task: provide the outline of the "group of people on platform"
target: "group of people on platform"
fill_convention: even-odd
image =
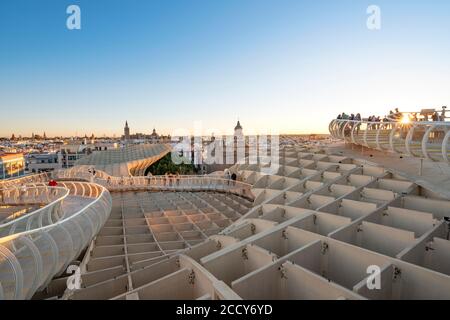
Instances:
[[[434,122],[445,121],[446,117],[446,106],[444,106],[440,112],[436,111],[432,113],[409,113],[405,114],[400,112],[398,108],[395,108],[394,111],[390,110],[388,115],[384,116],[383,119],[379,116],[369,116],[367,119],[368,122],[397,122],[403,120],[405,116],[410,120],[407,122],[417,122],[421,121],[428,122],[432,121]],[[354,114],[349,115],[344,112],[337,116],[337,120],[341,120],[362,121],[360,113]]]
[[[235,183],[237,179],[237,177],[236,173],[232,173],[227,169],[225,169],[224,172],[224,177],[227,181],[227,184],[230,185],[235,185]]]
[[[373,115],[368,117],[367,120],[369,122],[389,122],[399,120],[402,118],[402,114],[396,107],[395,112],[396,110],[395,114],[391,109],[389,116],[390,117],[386,116],[382,119],[380,118],[382,117]],[[338,115],[337,118],[339,120],[362,121],[363,120],[360,113],[347,115],[344,111],[343,113]]]
[[[166,173],[163,178],[163,185],[168,186],[179,186],[180,184],[180,174],[178,173],[174,174],[170,173]],[[149,179],[149,183],[150,185],[150,181]]]
[[[372,129],[379,130],[384,124],[384,129],[388,130],[394,128],[394,124],[400,122],[402,125],[398,128],[401,138],[405,139],[413,122],[442,122],[446,121],[446,106],[443,106],[441,111],[435,111],[434,109],[428,110],[426,109],[419,113],[406,113],[400,112],[398,108],[395,108],[394,111],[390,110],[388,115],[384,116],[383,119],[374,115],[370,116],[366,119],[362,119],[359,113],[355,115],[354,114],[348,115],[344,113],[338,115],[337,120],[353,120],[353,122],[344,122],[339,125],[345,137],[350,137],[355,130],[358,136],[363,120],[367,120],[368,124],[367,125],[368,129]],[[441,130],[438,130],[432,133],[432,137],[440,139],[445,132]]]
[[[343,113],[338,115],[337,119],[340,120],[346,120],[357,121],[362,121],[360,113],[357,113],[356,115],[352,113],[353,114],[347,115],[344,111]]]
[[[434,122],[439,121],[445,121],[446,116],[445,114],[446,112],[445,107],[444,107],[439,116],[438,112],[434,112],[431,116],[431,120]],[[423,121],[429,121],[427,116],[425,120]]]

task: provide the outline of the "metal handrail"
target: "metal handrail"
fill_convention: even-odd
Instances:
[[[100,170],[96,170],[95,176],[87,171],[88,167],[75,167],[68,170],[55,172],[55,177],[68,179],[81,178],[98,183],[111,191],[120,191],[129,189],[176,190],[211,190],[235,193],[254,200],[254,196],[251,191],[252,185],[244,182],[215,176],[201,175],[172,175],[150,176],[133,176],[119,177],[111,176]]]
[[[218,191],[234,193],[249,198],[254,199],[254,195],[251,191],[252,185],[244,182],[228,179],[204,176],[169,177],[161,176],[153,176],[149,177],[136,177],[116,178],[108,180],[97,180],[97,182],[108,188],[110,191],[131,189],[139,188],[156,190],[201,190]]]
[[[62,274],[70,263],[75,260],[96,235],[106,221],[111,211],[112,201],[108,190],[101,185],[85,182],[60,182],[58,189],[66,190],[69,194],[91,198],[90,202],[69,216],[65,213],[55,221],[50,220],[48,225],[38,225],[38,227],[10,234],[0,239],[0,283],[3,299],[30,299],[35,292],[46,287],[53,277]],[[29,222],[40,211],[35,211],[21,219],[27,222],[27,228],[31,226]],[[18,185],[23,182],[30,182],[30,177],[9,182],[8,186]],[[51,204],[61,205],[68,195],[55,200]],[[42,177],[37,176],[33,178],[40,182]],[[55,188],[47,188],[49,193]],[[31,188],[39,188],[43,187],[39,185]],[[13,223],[18,221],[13,219]]]
[[[23,176],[18,178],[13,178],[5,180],[0,180],[0,190],[8,189],[12,187],[26,184],[36,182],[49,181],[50,177],[49,173],[39,173],[41,174],[36,174]]]
[[[11,235],[6,237],[0,238],[0,243],[1,245],[4,241],[9,240],[8,241],[21,236],[27,236],[31,235],[36,232],[45,231],[46,231],[67,221],[74,218],[79,215],[92,206],[102,198],[105,194],[109,194],[108,190],[102,186],[101,185],[97,185],[101,190],[101,191],[100,195],[91,202],[84,207],[68,217],[62,219],[57,221],[52,224],[35,229],[29,230]]]
[[[56,205],[60,205],[63,200],[66,199],[70,192],[68,189],[60,187],[52,187],[50,188],[46,187],[39,186],[35,187],[27,187],[20,192],[22,192],[30,190],[43,189],[49,193],[53,196],[57,196],[53,193],[58,191],[62,194],[43,207],[24,215],[12,220],[5,223],[0,224],[0,235],[3,234],[2,231],[5,228],[14,224],[17,224],[23,220],[27,219],[33,216],[36,216],[42,213],[43,214],[51,211]],[[10,204],[5,201],[5,198],[3,198],[1,204]],[[1,237],[0,242],[1,244]],[[28,203],[30,202],[25,202]]]

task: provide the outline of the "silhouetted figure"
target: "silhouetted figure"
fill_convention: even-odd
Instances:
[[[234,186],[236,179],[237,181],[237,177],[236,173],[233,173],[231,176],[232,183]]]
[[[448,107],[444,106],[442,108],[440,119],[440,121],[445,121],[446,115],[446,108]]]
[[[436,122],[440,120],[440,118],[437,112],[434,112],[432,115],[432,121]]]

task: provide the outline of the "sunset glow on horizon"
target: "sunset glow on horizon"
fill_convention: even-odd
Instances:
[[[46,132],[46,136],[121,136],[126,119],[133,133],[151,133],[154,127],[161,134],[171,134],[181,128],[193,133],[197,122],[202,124],[202,134],[231,134],[239,118],[245,133],[320,134],[328,133],[328,123],[341,112],[383,116],[395,107],[408,112],[428,108],[439,108],[450,103],[449,20],[450,2],[442,0],[428,1],[374,1],[381,9],[381,30],[374,31],[367,28],[367,7],[374,2],[361,0],[326,1],[270,0],[189,1],[173,0],[136,1],[126,5],[120,0],[38,1],[17,0],[0,2],[0,137],[25,136]],[[81,9],[82,26],[80,30],[66,29],[67,6],[75,2]]]

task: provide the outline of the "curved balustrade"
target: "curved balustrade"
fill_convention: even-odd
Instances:
[[[98,179],[97,181],[112,191],[118,190],[123,191],[123,190],[140,189],[142,188],[150,190],[171,191],[213,191],[226,192],[253,199],[254,195],[251,191],[251,185],[243,182],[214,177],[204,176],[181,176],[177,177],[155,176],[151,176],[149,177],[133,177],[102,179]]]
[[[450,152],[449,148],[450,132],[450,122],[424,122],[426,121],[404,123],[400,122],[377,122],[359,121],[335,119],[329,124],[329,131],[333,138],[344,140],[346,142],[384,151],[388,151],[425,159],[450,163]]]
[[[5,190],[1,190],[0,205],[5,206],[41,205],[42,207],[34,211],[21,213],[21,212],[10,215],[2,221],[0,221],[0,238],[6,236],[16,233],[40,227],[51,224],[64,216],[62,208],[62,202],[69,194],[69,190],[62,187],[58,187],[50,188],[46,186],[37,186],[33,187],[27,186]]]
[[[101,170],[96,170],[95,176],[87,171],[89,168],[85,166],[81,167],[75,167],[68,170],[55,172],[55,176],[59,179],[75,179],[75,178],[93,181],[104,186],[111,191],[143,190],[172,191],[211,191],[228,192],[251,199],[255,199],[251,190],[252,185],[243,182],[226,179],[215,176],[209,176],[205,175],[201,176],[186,175],[172,176],[145,176],[139,177],[135,176],[121,177],[117,177],[111,176]]]
[[[41,202],[43,198],[47,204],[40,209],[0,225],[0,299],[30,299],[36,291],[44,289],[53,277],[61,275],[67,268],[69,264],[77,258],[98,232],[109,216],[112,205],[111,197],[108,191],[102,186],[85,182],[60,182],[57,187],[48,188],[45,184],[45,180],[49,175],[37,175],[9,181],[1,184],[4,204],[30,203]],[[75,207],[69,202],[69,196],[76,200]],[[21,183],[34,183],[33,187],[28,184],[18,188]]]
[[[0,189],[7,189],[28,184],[44,182],[48,182],[50,178],[50,174],[48,173],[40,173],[42,174],[38,174],[30,175],[19,178],[4,180],[0,180]]]
[[[47,204],[56,200],[68,194],[68,190],[61,187],[57,187],[51,188],[45,185],[31,184],[27,184],[20,187],[17,186],[6,189],[0,189],[0,204],[3,205],[33,204]]]

